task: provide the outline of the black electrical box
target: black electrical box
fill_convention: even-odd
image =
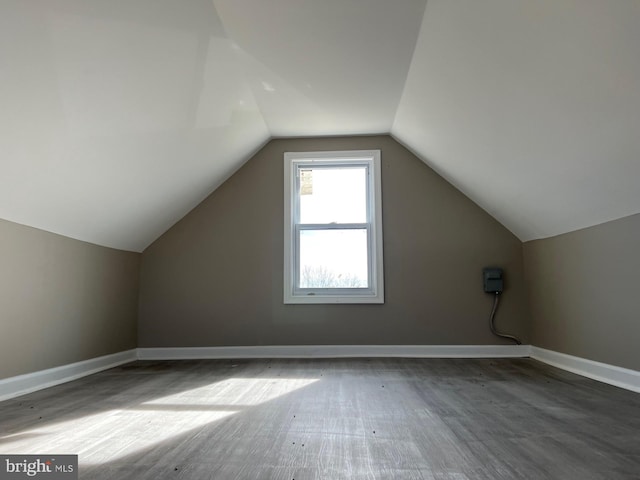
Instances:
[[[490,293],[499,293],[503,291],[503,271],[501,268],[493,267],[488,267],[483,269],[483,275],[484,291]]]

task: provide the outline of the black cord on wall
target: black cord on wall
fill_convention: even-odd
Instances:
[[[490,316],[490,328],[492,333],[497,336],[509,339],[513,341],[518,345],[522,344],[520,340],[516,337],[511,335],[501,333],[496,330],[494,323],[495,316],[499,301],[500,292],[495,292],[494,302],[493,303],[493,307]]]

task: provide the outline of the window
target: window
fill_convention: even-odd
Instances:
[[[380,160],[380,150],[365,151],[317,152],[285,153],[285,208],[284,303],[384,303]]]

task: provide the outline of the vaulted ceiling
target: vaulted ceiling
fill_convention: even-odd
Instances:
[[[629,0],[179,0],[0,0],[0,218],[115,248],[140,251],[209,194],[272,137],[390,133],[523,240],[546,237],[640,212],[640,1]]]

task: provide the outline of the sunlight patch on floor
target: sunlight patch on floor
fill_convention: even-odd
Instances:
[[[230,378],[217,383],[178,393],[147,402],[142,405],[161,405],[166,404],[181,405],[217,405],[246,406],[257,405],[274,399],[314,383],[318,379],[300,378]]]
[[[37,454],[53,452],[57,454],[78,454],[80,465],[91,465],[100,464],[143,451],[158,444],[198,429],[253,406],[259,405],[314,383],[318,379],[286,378],[231,378],[225,380],[120,409],[113,409],[91,415],[45,424],[8,435],[0,438],[3,454]]]

